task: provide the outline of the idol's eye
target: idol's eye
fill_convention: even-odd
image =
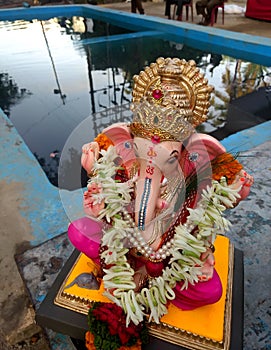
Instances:
[[[175,151],[171,152],[170,157],[167,162],[170,164],[172,164],[178,160],[179,152],[177,150],[173,150]]]
[[[178,159],[177,155],[174,156],[169,158],[167,162],[170,164],[172,164],[178,160]]]

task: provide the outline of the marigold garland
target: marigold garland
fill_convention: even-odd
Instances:
[[[228,185],[232,184],[237,173],[238,173],[242,170],[243,166],[238,162],[234,156],[228,153],[224,153],[222,154],[217,157],[211,162],[213,179],[219,181],[223,176],[226,177]]]
[[[99,144],[100,151],[101,150],[107,150],[109,146],[113,145],[112,141],[104,134],[103,133],[99,134],[98,134],[96,138],[93,140]]]

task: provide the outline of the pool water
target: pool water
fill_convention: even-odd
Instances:
[[[270,89],[271,68],[260,66],[253,63],[240,61],[223,55],[206,52],[180,44],[156,38],[141,37],[116,42],[93,40],[130,31],[98,21],[81,17],[63,17],[42,21],[36,20],[28,21],[0,22],[0,106],[9,117],[24,140],[43,168],[52,184],[58,186],[58,171],[59,161],[63,148],[72,132],[87,119],[85,134],[78,142],[78,146],[71,151],[78,162],[82,143],[90,141],[105,127],[113,122],[130,120],[129,104],[131,100],[132,76],[137,74],[148,64],[155,61],[159,56],[183,58],[187,60],[194,59],[211,84],[215,87],[208,121],[201,126],[200,131],[211,133],[223,127],[227,121],[228,107],[230,102],[259,88]],[[70,183],[66,187],[73,190],[76,186]]]

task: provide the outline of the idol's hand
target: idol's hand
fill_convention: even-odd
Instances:
[[[92,184],[88,184],[87,189],[88,190],[84,192],[84,197],[83,204],[85,213],[89,216],[96,217],[100,214],[100,212],[104,207],[104,201],[99,201],[97,200],[97,196],[93,196],[94,194],[98,194],[102,192],[101,186],[99,184],[95,183],[90,183]]]
[[[250,191],[250,187],[252,186],[254,182],[254,178],[245,171],[242,169],[236,176],[233,183],[230,186],[230,187],[235,189],[240,188],[240,189],[239,193],[240,197],[235,204],[236,205],[242,200],[246,198],[248,195]]]
[[[199,281],[203,282],[208,281],[212,279],[214,270],[215,260],[212,250],[209,247],[206,252],[202,253],[200,259],[203,263],[203,265],[201,268],[201,274],[198,276],[199,280]]]
[[[99,146],[97,142],[92,142],[90,143],[84,144],[82,148],[81,163],[82,167],[86,170],[87,174],[91,174],[93,167],[94,162],[98,159],[99,153]]]

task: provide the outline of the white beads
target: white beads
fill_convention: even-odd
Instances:
[[[166,243],[160,248],[155,252],[146,242],[142,235],[140,230],[137,229],[133,219],[127,210],[123,210],[123,217],[125,221],[128,225],[133,227],[134,229],[131,233],[129,238],[128,239],[131,245],[135,247],[139,252],[147,258],[150,258],[154,260],[158,260],[165,259],[171,255],[169,251],[173,243],[174,239],[172,239]]]
[[[167,248],[170,248],[171,246],[171,242],[167,242],[166,245]]]

